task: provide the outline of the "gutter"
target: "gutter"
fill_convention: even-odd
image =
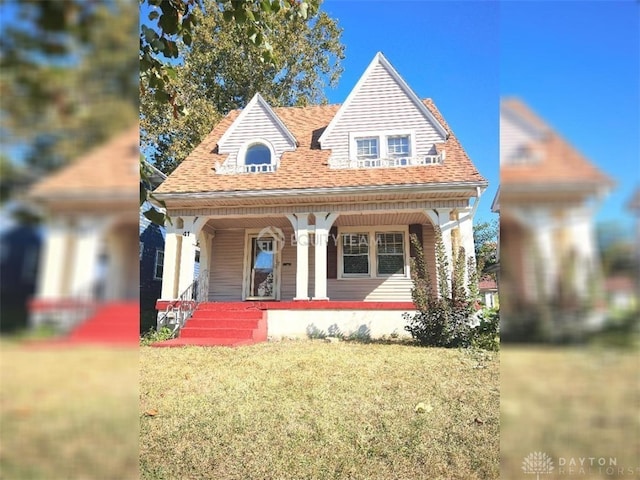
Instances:
[[[359,186],[343,187],[327,187],[317,188],[295,189],[256,190],[238,191],[189,192],[181,193],[155,193],[155,197],[160,200],[207,199],[252,198],[272,198],[296,196],[312,196],[337,194],[338,195],[360,195],[384,193],[413,193],[441,191],[453,191],[475,189],[479,192],[488,186],[488,182],[456,182],[401,185]]]

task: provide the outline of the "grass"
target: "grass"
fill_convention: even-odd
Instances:
[[[13,479],[132,479],[138,477],[138,366],[139,353],[137,349],[119,349],[76,347],[55,347],[25,348],[14,341],[0,340],[0,426],[0,478]]]
[[[194,478],[245,479],[365,478],[370,479],[409,478],[486,479],[499,477],[499,417],[498,360],[496,354],[390,345],[294,341],[261,344],[236,349],[187,347],[179,349],[141,348],[140,449],[140,477],[151,479]],[[419,402],[428,407],[422,411],[415,411]]]
[[[544,452],[553,459],[555,468],[552,475],[543,475],[548,480],[573,477],[582,479],[619,477],[636,478],[640,476],[640,356],[637,350],[617,350],[597,348],[519,347],[503,346],[501,353],[501,476],[505,478],[522,478],[522,460],[532,452]],[[608,466],[610,458],[615,457],[617,464],[614,474],[596,466],[570,472],[568,468],[570,458],[605,458]],[[561,470],[561,457],[565,463],[565,468]],[[622,476],[619,471],[620,467],[624,469]]]

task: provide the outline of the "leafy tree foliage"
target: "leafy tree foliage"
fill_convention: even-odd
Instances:
[[[496,273],[487,273],[486,270],[491,267],[496,265],[498,261],[497,248],[498,226],[498,222],[494,220],[490,222],[482,222],[474,225],[474,239],[477,274],[479,278],[486,276],[496,279]]]
[[[4,143],[21,146],[21,157],[30,174],[42,174],[57,168],[136,122],[138,107],[138,90],[137,59],[134,53],[137,24],[137,4],[122,0],[88,2],[84,0],[53,0],[45,2],[35,1],[9,2],[2,5],[4,15],[12,15],[11,21],[4,19],[3,35],[0,39],[0,68],[3,73],[0,79],[0,89],[2,100],[0,120]]]
[[[341,72],[339,61],[344,57],[344,49],[339,40],[341,32],[336,23],[312,3],[294,3],[295,7],[284,8],[279,2],[238,2],[224,3],[211,0],[202,0],[202,9],[193,7],[184,15],[181,28],[182,36],[175,34],[175,58],[180,61],[163,69],[167,78],[161,82],[153,71],[141,69],[141,124],[142,144],[151,161],[162,171],[169,173],[183,160],[211,129],[220,118],[231,110],[244,107],[256,92],[260,92],[269,103],[276,106],[306,105],[325,101],[324,87],[335,85]],[[155,17],[161,22],[166,12]],[[183,24],[188,15],[188,30]],[[144,57],[146,50],[144,44],[141,51]],[[168,49],[173,56],[173,45]]]

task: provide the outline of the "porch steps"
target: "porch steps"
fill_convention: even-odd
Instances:
[[[174,347],[191,345],[204,346],[234,346],[249,345],[267,340],[267,332],[266,313],[255,304],[239,303],[220,303],[208,302],[200,304],[192,316],[181,331],[178,338],[152,344],[155,347]]]

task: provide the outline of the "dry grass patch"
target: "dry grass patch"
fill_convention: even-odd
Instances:
[[[552,458],[555,469],[544,479],[565,478],[637,478],[640,474],[640,373],[640,356],[637,351],[546,347],[504,347],[501,352],[501,475],[505,478],[519,478],[523,475],[522,466],[523,459],[532,452],[543,452]],[[614,470],[600,469],[598,464],[589,469],[590,457],[597,459],[604,458],[609,467],[609,458],[616,458],[617,465]],[[580,458],[585,458],[586,468],[569,470],[569,463],[572,458],[579,464]],[[564,459],[565,464],[563,469],[560,458]],[[619,467],[624,469],[621,475]]]
[[[10,479],[36,478],[57,479],[67,478],[80,479],[138,478],[138,371],[139,353],[137,349],[114,349],[85,347],[28,349],[4,340],[0,344],[1,352],[0,429],[0,477]]]
[[[369,345],[310,341],[270,343],[235,349],[221,348],[141,349],[141,416],[140,461],[142,478],[296,479],[313,478],[465,478],[494,478],[498,476],[499,417],[498,362],[495,354],[391,345]],[[416,406],[422,402],[427,408],[416,413]]]

